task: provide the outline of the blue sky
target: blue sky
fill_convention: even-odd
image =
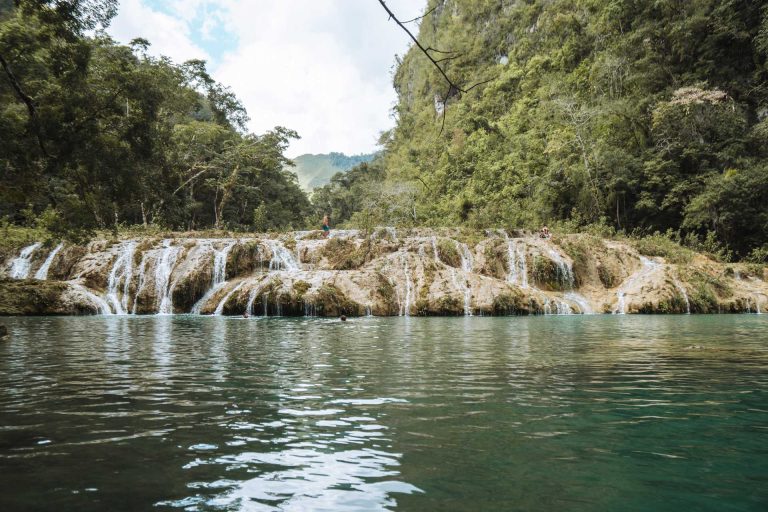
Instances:
[[[374,151],[378,134],[394,125],[390,112],[396,98],[390,81],[395,54],[403,54],[408,47],[409,39],[386,15],[377,0],[121,0],[119,12],[108,31],[118,41],[127,42],[136,37],[144,37],[152,43],[151,54],[168,56],[178,63],[193,58],[205,58],[212,76],[232,88],[248,109],[251,120],[249,128],[259,134],[279,124],[298,131],[302,139],[293,143],[287,154],[292,157],[305,153],[340,151],[350,154]],[[404,20],[422,14],[425,0],[388,0],[386,4]]]

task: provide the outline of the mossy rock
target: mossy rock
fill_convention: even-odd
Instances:
[[[561,291],[566,288],[560,268],[556,263],[548,258],[540,256],[534,256],[533,261],[532,276],[534,281],[539,288],[550,291]]]
[[[376,287],[375,291],[380,300],[381,310],[379,314],[383,316],[394,315],[399,311],[399,306],[397,302],[396,294],[394,286],[384,274],[380,272],[376,272]]]
[[[347,297],[340,289],[333,285],[329,284],[324,284],[316,291],[311,301],[318,316],[325,316],[330,317],[343,315],[352,316],[359,316],[363,314],[364,310],[363,306]]]
[[[463,297],[459,297],[454,295],[444,295],[437,299],[431,309],[431,313],[438,316],[459,316],[464,315]]]
[[[492,239],[485,246],[483,251],[484,261],[483,265],[480,269],[478,273],[491,277],[504,280],[509,272],[509,261],[508,253],[505,241],[500,239]]]
[[[65,307],[62,300],[62,295],[69,288],[66,283],[57,281],[19,280],[1,279],[0,284],[0,316],[31,315],[51,315],[84,313],[93,312],[89,310],[78,311]]]
[[[607,266],[599,262],[597,266],[598,278],[605,288],[612,288],[618,284],[617,278],[611,269]],[[578,276],[582,274],[576,272],[574,268],[574,273],[578,283]]]
[[[265,258],[263,249],[259,241],[255,240],[251,240],[244,243],[239,243],[232,247],[227,257],[227,272],[226,278],[231,279],[239,276],[248,275],[256,271],[262,271],[268,269],[269,262],[269,258]]]
[[[172,291],[172,297],[175,311],[189,312],[193,305],[198,302],[211,287],[213,276],[213,270],[212,265],[207,265],[203,267],[197,268],[192,272],[184,276],[184,278],[176,283]]]
[[[454,240],[441,238],[437,242],[438,258],[444,263],[455,268],[461,268],[461,256]]]
[[[332,270],[352,270],[361,267],[366,261],[366,251],[357,247],[354,241],[340,238],[331,238],[323,247],[322,252],[322,256],[328,260],[329,265]]]
[[[531,303],[525,300],[525,298],[521,293],[511,292],[502,292],[494,297],[491,314],[500,316],[517,315],[527,315],[531,313]]]

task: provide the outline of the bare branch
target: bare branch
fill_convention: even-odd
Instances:
[[[430,51],[434,51],[434,52],[446,54],[456,53],[458,52],[452,51],[445,51],[434,48],[430,46],[428,47],[424,50],[428,52]]]
[[[413,22],[424,18],[430,14],[437,9],[437,5],[422,15],[407,21],[403,21],[402,23],[404,24]]]
[[[462,88],[448,76],[446,72],[439,63],[452,60],[460,56],[454,51],[444,51],[429,46],[425,48],[405,25],[405,24],[417,19],[401,22],[389,8],[386,4],[385,0],[378,0],[388,15],[390,19],[394,20],[400,27],[407,34],[417,47],[429,60],[438,71],[445,81],[449,86],[448,91],[443,101],[442,120],[440,134],[442,134],[445,125],[446,111],[447,104],[452,92],[466,93],[479,86],[496,79],[494,78],[479,82],[467,88]],[[448,55],[445,57],[437,59],[429,52],[433,52]],[[435,7],[420,17],[426,16],[435,10]]]

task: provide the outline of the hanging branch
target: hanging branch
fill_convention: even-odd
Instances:
[[[405,24],[421,19],[432,13],[438,7],[435,6],[423,15],[408,21],[400,21],[385,3],[385,0],[378,0],[391,19],[395,21],[400,28],[407,34],[417,47],[429,60],[438,71],[448,85],[448,91],[445,96],[443,102],[441,128],[440,133],[442,134],[445,125],[445,121],[447,102],[453,92],[466,93],[478,86],[492,81],[493,79],[486,80],[475,84],[467,88],[463,88],[451,79],[440,64],[442,62],[449,61],[459,57],[455,51],[445,51],[434,48],[430,46],[426,47],[423,46]],[[448,55],[445,57],[437,59],[429,52],[433,52]]]

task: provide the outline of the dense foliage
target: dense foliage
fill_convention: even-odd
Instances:
[[[136,39],[128,46],[119,45],[97,29],[106,25],[115,13],[115,0],[24,0],[0,3],[0,214],[18,223],[35,221],[55,230],[115,228],[120,224],[151,223],[170,228],[199,228],[264,229],[302,224],[310,206],[294,175],[284,170],[288,162],[283,153],[295,132],[281,127],[262,135],[244,133],[248,114],[231,91],[212,80],[201,61],[190,61],[178,66],[165,58],[152,58],[146,52],[148,41]]]
[[[626,232],[674,231],[681,240],[715,242],[741,257],[768,241],[768,2],[753,0],[430,0],[418,36],[423,45],[446,53],[432,52],[462,90],[485,80],[491,81],[464,94],[451,89],[424,55],[413,47],[401,61],[395,74],[397,127],[384,137],[387,181],[411,191],[399,200],[400,208],[381,203],[398,217],[388,219],[386,210],[377,212],[382,222],[407,220],[412,224],[465,224],[478,227],[509,226],[533,227],[559,220],[582,226],[598,222]],[[415,206],[411,218],[400,215],[411,204]]]

